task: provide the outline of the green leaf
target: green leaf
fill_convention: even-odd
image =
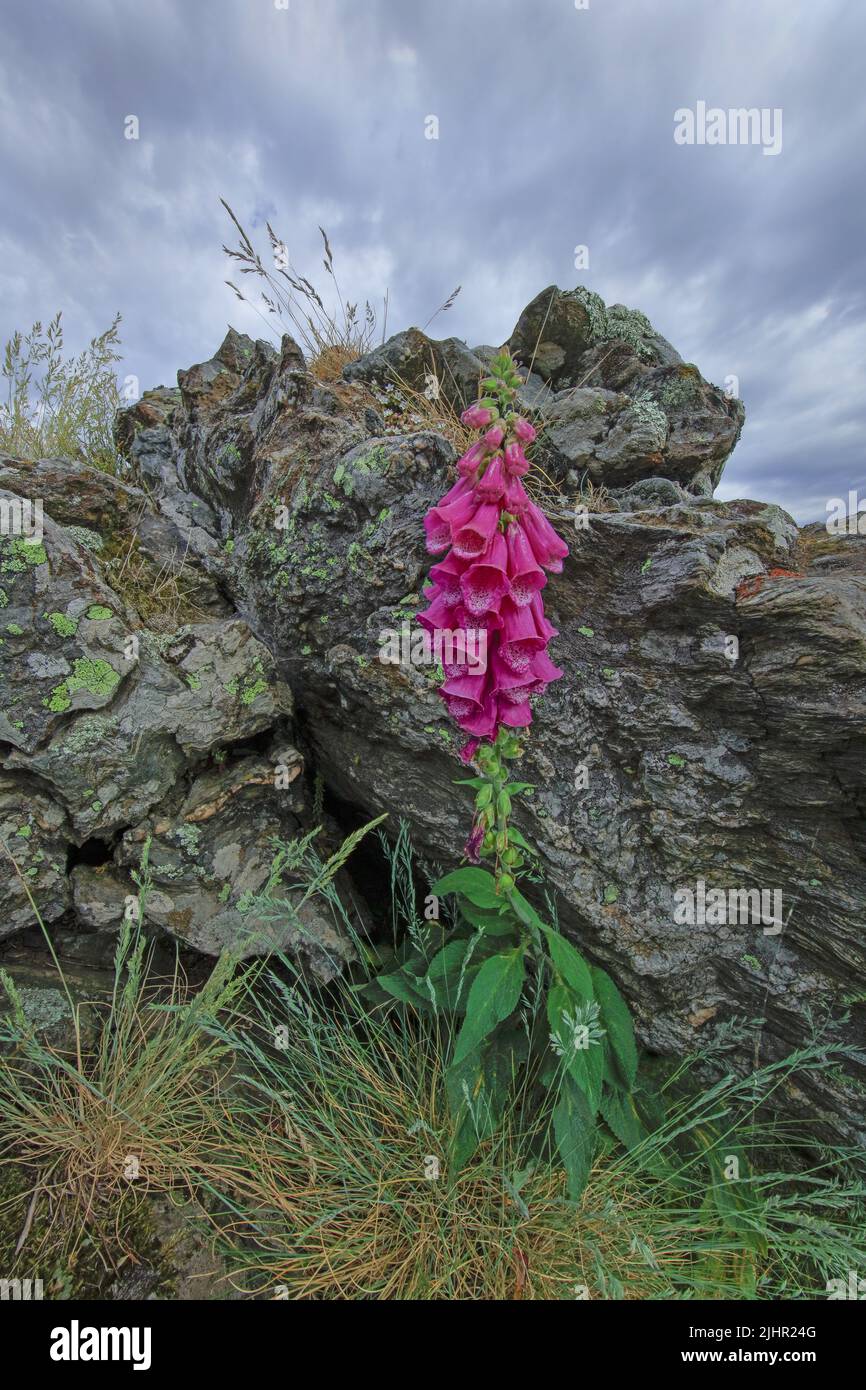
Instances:
[[[600,1108],[603,1119],[617,1139],[629,1150],[636,1148],[646,1136],[646,1131],[636,1111],[633,1100],[623,1092],[605,1089],[601,1097]]]
[[[448,943],[432,959],[426,977],[426,982],[438,1008],[452,1010],[457,1007],[461,993],[465,1001],[470,986],[463,968],[468,946],[467,940],[456,940]]]
[[[538,930],[550,931],[530,903],[516,888],[509,893],[509,902],[521,922]]]
[[[632,1020],[628,1007],[611,978],[605,971],[597,967],[591,967],[591,973],[595,995],[601,1009],[602,1019],[615,1063],[627,1087],[633,1087],[637,1073],[638,1059]]]
[[[563,1015],[567,1013],[573,1015],[580,1002],[574,993],[565,985],[556,984],[551,987],[547,996],[547,1015],[551,1033],[560,1038],[564,1051],[564,1056],[558,1059],[560,1072],[565,1071],[579,1087],[585,1096],[593,1119],[599,1106],[602,1088],[604,1049],[601,1044],[595,1043],[586,1048],[575,1048],[568,1045],[572,1035],[571,1025],[563,1022]]]
[[[543,928],[549,952],[555,971],[581,999],[587,1002],[594,999],[593,982],[589,967],[572,943],[553,928]]]
[[[495,912],[476,907],[465,899],[461,899],[459,906],[460,913],[471,925],[482,931],[487,935],[503,936],[515,932],[515,922],[510,913],[499,911]]]
[[[464,867],[447,874],[431,886],[431,892],[438,897],[451,893],[459,893],[467,898],[471,903],[483,908],[498,908],[501,904],[501,899],[495,894],[495,881],[492,875],[485,870],[474,867]]]
[[[513,844],[521,848],[534,858],[537,858],[537,852],[534,848],[516,828],[509,826],[508,834],[509,836],[509,843]],[[513,793],[515,788],[511,788]]]
[[[497,1033],[478,1050],[459,1063],[451,1063],[446,1074],[446,1093],[451,1114],[456,1120],[450,1147],[452,1164],[458,1169],[464,1165],[476,1150],[478,1143],[494,1134],[500,1125],[511,1094],[517,1070],[525,1061],[527,1048],[525,1036],[516,1030],[506,1028]]]
[[[575,1201],[579,1200],[587,1183],[592,1163],[595,1131],[593,1119],[586,1097],[567,1072],[563,1077],[559,1095],[553,1113],[553,1124],[557,1147],[567,1174],[569,1197]]]
[[[405,969],[401,969],[391,974],[378,976],[375,982],[392,997],[417,1007],[425,1006],[430,1007],[431,1001],[428,994],[422,992],[421,981]]]
[[[519,947],[509,952],[495,955],[483,963],[469,993],[466,1016],[457,1040],[453,1062],[458,1064],[489,1035],[495,1027],[513,1012],[519,1000],[525,973],[523,950]]]

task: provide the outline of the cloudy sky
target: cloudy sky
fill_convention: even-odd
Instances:
[[[778,500],[802,520],[824,518],[827,498],[866,486],[863,440],[866,303],[864,196],[866,5],[857,0],[646,0],[465,0],[51,0],[9,0],[0,21],[0,336],[62,309],[69,343],[76,348],[122,311],[126,372],[142,386],[174,382],[176,370],[211,356],[228,324],[264,337],[262,321],[230,294],[221,244],[230,234],[220,195],[264,244],[264,220],[273,221],[297,268],[322,282],[319,223],[328,230],[344,295],[377,303],[390,291],[389,331],[426,322],[458,282],[463,292],[430,332],[497,344],[508,335],[522,307],[546,284],[586,284],[608,300],[642,309],[680,352],[717,383],[736,375],[748,422],[718,494]],[[767,156],[760,145],[676,144],[674,111],[706,107],[782,109],[782,149]],[[578,245],[589,247],[589,269],[574,269]],[[139,139],[124,138],[135,115]]]

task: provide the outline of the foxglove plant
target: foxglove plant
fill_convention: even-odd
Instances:
[[[479,401],[464,412],[461,420],[480,435],[458,462],[459,479],[424,519],[428,551],[443,556],[430,570],[429,606],[417,619],[431,635],[449,629],[467,650],[472,629],[485,629],[488,655],[483,671],[445,664],[440,696],[468,739],[460,756],[478,772],[462,782],[475,790],[475,817],[463,854],[469,863],[434,883],[433,895],[455,894],[458,923],[432,958],[416,933],[397,952],[397,969],[378,977],[376,988],[417,1008],[463,1015],[446,1080],[454,1124],[453,1157],[457,1167],[497,1128],[519,1073],[524,1068],[550,1097],[549,1117],[572,1199],[580,1197],[591,1167],[598,1114],[626,1146],[639,1142],[643,1131],[631,1095],[638,1064],[630,1013],[609,975],[588,963],[556,927],[545,923],[517,885],[534,857],[530,846],[510,820],[515,799],[533,788],[510,778],[510,764],[522,755],[534,699],[563,674],[550,657],[547,645],[557,634],[544,613],[543,594],[548,574],[561,572],[568,548],[522,486],[529,464],[524,448],[535,440],[534,426],[513,409],[520,378],[507,352],[494,358]]]
[[[488,662],[484,676],[447,672],[440,693],[452,717],[469,737],[463,760],[471,760],[481,740],[496,742],[501,729],[525,729],[532,721],[531,697],[543,694],[549,684],[563,675],[548,655],[548,642],[558,634],[545,618],[542,594],[548,572],[559,573],[569,550],[542,512],[529,498],[521,481],[529,466],[524,447],[535,439],[535,428],[513,408],[520,377],[509,354],[501,354],[491,363],[491,374],[481,385],[486,395],[462,414],[462,422],[482,435],[458,461],[459,480],[424,519],[428,552],[448,554],[431,572],[430,605],[417,620],[432,633],[445,622],[457,633],[481,623],[488,632]]]

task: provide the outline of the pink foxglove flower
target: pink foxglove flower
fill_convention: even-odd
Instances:
[[[513,431],[517,439],[522,443],[532,443],[536,437],[536,431],[530,422],[523,418],[518,417],[514,422],[513,427]]]
[[[484,443],[491,449],[498,449],[502,443],[505,437],[505,431],[501,425],[494,425],[484,434]]]
[[[470,738],[460,755],[466,763],[474,758],[481,740],[495,740],[500,728],[523,729],[532,721],[532,702],[563,674],[548,655],[548,642],[558,634],[545,615],[541,590],[547,585],[547,573],[559,573],[569,550],[541,510],[532,502],[520,481],[530,466],[524,450],[536,437],[534,426],[511,410],[514,389],[501,380],[491,395],[499,400],[498,409],[478,403],[465,410],[460,418],[470,428],[483,432],[458,461],[459,480],[424,519],[428,551],[448,553],[430,569],[431,587],[425,592],[429,605],[417,620],[431,635],[442,629],[462,635],[466,651],[473,651],[480,635],[487,659],[473,666],[461,658],[445,668],[446,678],[439,691],[450,714]],[[467,856],[474,863],[480,844],[476,826],[467,845]]]
[[[480,480],[475,487],[475,495],[480,501],[489,502],[498,502],[504,495],[506,491],[506,480],[503,465],[503,456],[497,452],[492,458]]]
[[[494,411],[477,403],[462,411],[461,420],[469,429],[482,429],[487,427],[494,418]]]
[[[529,470],[529,463],[522,446],[519,442],[512,442],[505,446],[504,455],[505,467],[510,478],[522,476]]]
[[[464,856],[470,864],[480,864],[480,852],[486,828],[481,820],[476,820],[464,848]]]

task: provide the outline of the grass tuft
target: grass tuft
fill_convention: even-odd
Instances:
[[[2,373],[5,383],[5,399],[0,404],[0,449],[26,459],[67,456],[114,474],[121,468],[115,446],[113,430],[115,413],[122,405],[115,364],[120,361],[118,329],[121,315],[116,315],[110,327],[76,357],[65,356],[61,316],[59,312],[45,328],[37,321],[26,336],[17,330],[5,346]]]

